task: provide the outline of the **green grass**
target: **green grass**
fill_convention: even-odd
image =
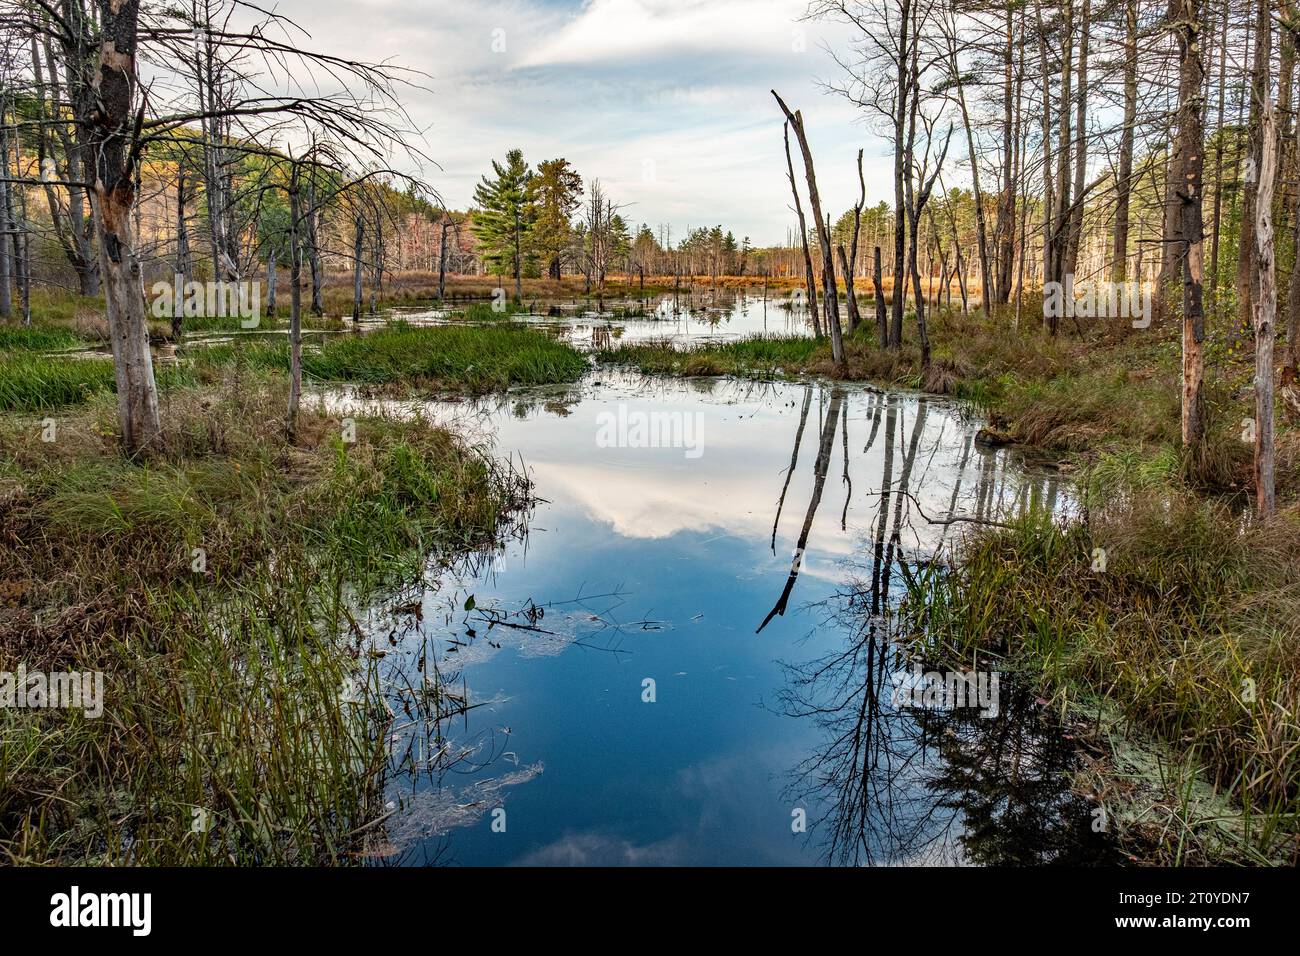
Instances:
[[[15,326],[0,326],[0,353],[21,350],[47,351],[74,348],[85,343],[69,329],[56,326],[34,325],[29,327]]]
[[[1136,838],[1155,844],[1157,858],[1170,863],[1287,860],[1294,854],[1300,786],[1300,512],[1295,507],[1268,524],[1246,524],[1226,507],[1177,490],[1177,460],[1110,463],[1089,481],[1095,496],[1089,522],[1052,523],[1039,515],[1009,529],[983,529],[967,537],[955,568],[934,567],[913,586],[908,602],[912,633],[933,653],[986,667],[991,656],[1023,674],[1057,707],[1090,715],[1115,713],[1118,738],[1152,739],[1163,750],[1158,779],[1137,780],[1129,768],[1100,774],[1105,800],[1126,808],[1124,821]],[[1096,564],[1097,547],[1105,550],[1105,567]],[[1212,797],[1230,807],[1227,818]],[[1188,793],[1203,794],[1193,807]]]
[[[576,350],[536,330],[508,325],[419,327],[396,323],[374,332],[331,339],[318,348],[304,347],[303,365],[305,375],[318,381],[454,390],[478,393],[510,387],[574,381],[588,368],[585,359]],[[249,343],[233,343],[193,350],[194,360],[202,365],[236,364],[242,367],[288,370],[288,343],[260,341]]]
[[[372,386],[430,389],[479,393],[521,385],[534,385],[577,380],[588,367],[582,354],[538,331],[505,325],[486,327],[417,327],[398,323],[371,333],[332,338],[320,346],[304,345],[304,373],[307,378],[327,382],[353,382]],[[98,393],[115,388],[112,360],[105,357],[56,357],[29,351],[0,352],[0,411],[41,412],[82,404]],[[180,365],[155,365],[155,374],[162,390],[195,382],[196,375],[217,378],[223,369],[289,371],[288,343],[280,338],[251,336],[233,341],[188,348]],[[45,328],[27,340],[61,342],[65,333]]]
[[[633,367],[646,374],[669,374],[686,376],[709,375],[729,375],[770,377],[779,373],[793,373],[809,362],[821,351],[829,347],[809,337],[753,337],[752,338],[717,344],[712,343],[678,349],[667,343],[623,345],[597,353],[598,361],[616,365]]]
[[[56,358],[38,354],[18,352],[0,355],[0,411],[45,411],[82,403],[98,392],[114,387],[115,380],[112,362],[106,359]]]
[[[116,382],[112,360],[108,357],[59,357],[32,353],[16,352],[6,354],[0,353],[0,411],[21,412],[45,412],[83,404],[102,392],[115,390]],[[155,366],[155,377],[159,388],[164,390],[191,383],[193,379],[191,369],[181,366]]]
[[[529,311],[527,307],[512,300],[506,302],[503,309],[497,309],[493,303],[477,302],[469,303],[460,312],[460,317],[466,321],[481,322],[487,322],[505,319],[517,314],[525,314]]]
[[[380,787],[390,723],[373,660],[359,653],[354,621],[373,596],[419,575],[428,564],[496,540],[502,516],[525,501],[526,484],[422,420],[356,416],[356,442],[344,443],[339,422],[314,405],[303,408],[296,443],[286,442],[281,425],[286,390],[282,376],[228,369],[221,383],[171,393],[159,454],[145,465],[124,461],[112,439],[113,399],[102,393],[62,423],[57,443],[36,442],[19,421],[0,422],[0,638],[0,669],[101,670],[105,676],[105,715],[89,720],[76,711],[0,711],[0,858],[15,863],[187,864],[350,863],[383,812]],[[194,548],[203,548],[207,566],[194,571]],[[197,809],[210,826],[193,829]]]

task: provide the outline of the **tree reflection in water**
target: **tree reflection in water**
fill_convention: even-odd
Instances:
[[[985,718],[976,709],[928,710],[895,704],[891,677],[914,663],[892,633],[903,578],[910,578],[920,560],[938,552],[951,525],[941,522],[958,514],[961,483],[975,451],[974,517],[991,519],[1008,499],[1014,511],[1056,504],[1057,483],[1051,475],[1033,479],[1008,495],[993,455],[965,440],[947,516],[939,516],[939,536],[929,535],[932,552],[906,554],[903,531],[920,541],[927,536],[912,528],[914,498],[910,496],[927,418],[927,402],[882,393],[869,411],[870,433],[863,454],[883,435],[878,505],[853,583],[820,607],[824,624],[848,636],[842,645],[812,661],[786,667],[786,685],[776,702],[784,715],[814,722],[821,732],[822,744],[794,767],[786,794],[809,814],[808,835],[830,864],[962,863],[1018,865],[1114,863],[1117,853],[1105,835],[1093,832],[1091,804],[1070,792],[1069,781],[1077,756],[1070,740],[1043,713],[1033,697],[1003,677],[997,717]],[[778,600],[760,628],[786,610],[828,473],[845,393],[833,388],[821,430],[811,495],[789,575]],[[849,496],[847,418],[842,442],[846,461],[843,481]],[[802,441],[808,408],[806,400],[795,443]],[[910,429],[903,420],[909,403],[915,411]]]

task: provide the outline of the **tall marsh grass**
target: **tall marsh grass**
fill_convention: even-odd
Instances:
[[[1130,478],[1128,464],[1112,462],[1115,472],[1091,479],[1113,496],[1085,522],[1054,523],[1040,514],[1006,529],[981,529],[966,538],[955,567],[934,569],[914,584],[908,603],[914,635],[930,650],[967,661],[998,657],[1028,675],[1057,706],[1094,714],[1099,700],[1116,710],[1127,732],[1148,736],[1189,766],[1232,806],[1233,820],[1205,819],[1165,806],[1140,822],[1166,862],[1294,860],[1300,803],[1300,509],[1293,507],[1267,524],[1252,523],[1222,504],[1196,499],[1169,484],[1179,462],[1168,460],[1137,472],[1146,494],[1114,494]],[[1177,794],[1159,795],[1177,805]]]
[[[286,441],[281,424],[286,386],[281,376],[229,369],[217,385],[171,392],[158,455],[145,464],[125,461],[107,431],[114,413],[111,395],[96,396],[63,424],[57,443],[35,442],[19,422],[0,421],[0,669],[97,670],[105,673],[105,715],[91,720],[74,711],[0,711],[0,859],[15,863],[183,864],[350,863],[383,815],[379,794],[390,715],[354,619],[360,604],[458,553],[494,542],[504,515],[527,502],[527,484],[426,422],[356,415],[356,443],[343,442],[339,422],[315,406],[304,407],[295,443]]]

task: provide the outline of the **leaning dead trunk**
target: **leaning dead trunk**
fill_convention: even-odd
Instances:
[[[833,361],[841,364],[844,360],[844,354],[838,308],[838,295],[835,274],[834,258],[828,222],[822,211],[811,152],[803,125],[801,113],[797,112],[792,113],[774,89],[773,94],[796,134],[802,152],[809,194],[811,212],[816,223],[822,252],[823,266],[822,280],[825,299],[825,312],[831,340]]]
[[[814,270],[809,247],[805,219],[793,169],[789,143],[789,122],[783,127],[788,176],[794,198],[805,268],[808,305],[813,322],[816,337],[821,338],[823,333],[817,310],[817,295]]]
[[[845,278],[849,335],[854,332],[860,320],[860,310],[857,302],[854,278],[857,264],[858,248],[861,226],[862,212],[865,205],[865,183],[862,166],[863,150],[858,150],[857,163],[860,185],[860,198],[854,208],[854,224],[850,247],[847,256],[842,245],[839,249],[839,253]]]

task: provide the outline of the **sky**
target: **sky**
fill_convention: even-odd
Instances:
[[[846,50],[847,35],[834,24],[804,21],[805,0],[366,0],[334,5],[315,0],[282,0],[273,8],[308,30],[303,47],[371,61],[383,60],[428,74],[402,98],[424,136],[423,150],[439,165],[422,171],[450,208],[468,208],[477,179],[510,148],[519,147],[531,164],[562,155],[587,179],[598,178],[631,224],[672,225],[674,242],[690,227],[720,225],[757,245],[780,244],[795,221],[785,169],[780,112],[769,91],[775,87],[791,107],[803,110],[826,208],[835,217],[857,200],[856,150],[864,147],[868,203],[893,197],[887,146],[856,107],[819,87],[838,71],[825,47]]]

